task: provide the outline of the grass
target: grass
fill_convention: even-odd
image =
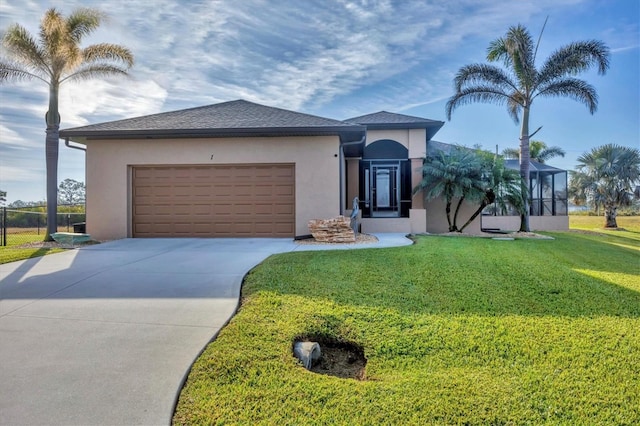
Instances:
[[[553,233],[555,240],[498,241],[476,238],[420,237],[413,247],[335,252],[299,252],[273,256],[246,276],[241,309],[196,361],[181,394],[174,418],[175,424],[518,424],[640,424],[640,245],[635,230],[606,233],[579,232]],[[303,335],[320,335],[362,344],[368,361],[365,381],[318,375],[304,370],[290,352],[294,338]]]
[[[9,228],[7,236],[7,246],[0,246],[0,264],[1,264],[38,257],[63,251],[63,249],[57,248],[27,247],[19,247],[21,245],[43,241],[44,237],[42,229],[39,234],[37,228],[29,229]],[[63,228],[66,232],[66,227]]]
[[[58,248],[20,248],[4,247],[0,247],[0,264],[3,264],[26,259],[39,257],[50,254],[58,253],[64,251],[64,249]]]
[[[605,220],[603,216],[569,215],[569,223],[570,229],[576,229],[591,230],[604,231]],[[618,216],[616,220],[619,228],[636,232],[640,232],[640,216]],[[618,232],[614,230],[607,230],[607,232]]]

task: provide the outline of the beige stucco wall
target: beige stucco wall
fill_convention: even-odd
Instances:
[[[426,231],[430,233],[444,233],[448,232],[448,225],[446,215],[446,203],[444,197],[425,201],[427,214],[426,220],[427,222]],[[458,215],[457,226],[461,228],[477,209],[479,205],[463,202]],[[480,214],[462,232],[476,235],[481,233]],[[458,200],[454,199],[451,208],[451,218],[452,222]]]
[[[411,223],[409,218],[361,218],[361,231],[366,234],[381,233],[404,233],[408,234],[411,233]]]
[[[339,138],[335,136],[316,137],[244,138],[211,138],[170,140],[162,139],[110,140],[91,140],[86,142],[87,230],[93,238],[101,240],[131,237],[131,188],[130,175],[131,165],[159,165],[172,164],[181,165],[282,163],[295,164],[296,236],[309,234],[307,224],[310,219],[332,217],[339,214]]]
[[[529,224],[532,231],[567,231],[569,228],[569,216],[530,216],[530,220]],[[520,227],[520,216],[483,216],[482,221],[482,228],[493,228],[508,231],[517,231]]]
[[[426,154],[426,129],[396,129],[394,130],[368,130],[367,133],[366,144],[368,145],[378,140],[387,139],[393,140],[408,148],[409,151],[408,156],[410,159],[415,158],[423,158]]]
[[[359,158],[346,158],[346,176],[347,194],[345,208],[350,210],[352,206],[352,201],[354,198],[359,196]]]

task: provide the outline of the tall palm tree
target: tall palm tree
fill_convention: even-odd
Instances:
[[[605,214],[605,228],[617,228],[617,211],[618,207],[631,204],[638,184],[640,184],[640,149],[625,147],[613,144],[607,144],[593,149],[578,158],[579,163],[575,171],[570,171],[571,180],[569,191],[575,203],[580,205],[586,202],[592,203],[596,208],[603,207]]]
[[[62,83],[113,75],[126,75],[134,61],[132,53],[123,46],[106,43],[91,45],[84,48],[80,47],[82,39],[96,30],[106,17],[100,10],[88,8],[78,8],[65,18],[56,8],[50,8],[41,20],[38,38],[34,38],[25,28],[18,24],[11,25],[2,36],[2,54],[0,58],[0,84],[10,81],[39,80],[47,84],[49,88],[49,107],[46,116],[46,137],[45,141],[47,188],[47,239],[57,231],[57,176],[60,118],[58,105],[59,89]]]
[[[537,97],[568,97],[584,104],[593,115],[597,108],[597,94],[594,87],[584,81],[573,77],[578,73],[583,72],[596,65],[600,74],[604,74],[609,66],[609,49],[604,43],[595,40],[571,43],[558,49],[550,55],[538,70],[535,63],[540,38],[535,44],[527,28],[521,25],[509,27],[506,35],[491,42],[487,51],[487,60],[491,62],[502,61],[505,69],[490,64],[473,64],[462,67],[458,72],[454,80],[456,93],[447,101],[446,112],[449,121],[454,110],[460,106],[475,102],[482,102],[506,105],[508,112],[516,123],[521,122],[519,155],[520,173],[525,182],[529,182],[529,163],[530,159],[529,144],[530,135],[529,130],[530,107]],[[525,201],[526,212],[522,217],[520,231],[529,231],[529,214],[528,201]]]
[[[566,153],[562,148],[556,146],[548,147],[545,142],[536,140],[531,140],[529,144],[530,160],[544,163],[548,160],[555,157],[564,157]],[[502,151],[502,155],[506,158],[517,159],[520,155],[520,150],[515,148],[507,148]]]

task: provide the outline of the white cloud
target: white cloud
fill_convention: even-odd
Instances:
[[[0,174],[0,180],[2,183],[3,187],[11,183],[27,183],[42,182],[44,174],[40,168],[35,167],[23,166],[18,167],[2,164],[2,171]],[[13,194],[11,195],[20,196],[17,194]]]
[[[75,127],[89,124],[97,121],[91,116],[109,117],[113,119],[118,119],[151,114],[160,111],[168,92],[152,80],[140,81],[117,79],[119,80],[90,80],[61,86],[59,103],[63,127]]]
[[[604,7],[593,0],[405,0],[401,1],[381,0],[219,0],[215,1],[139,0],[106,2],[97,0],[0,0],[0,30],[12,22],[20,22],[35,34],[43,11],[54,5],[66,13],[78,6],[93,6],[105,10],[111,18],[86,43],[105,41],[129,46],[136,58],[131,79],[97,80],[62,86],[60,104],[63,127],[71,127],[242,98],[256,102],[338,118],[358,115],[378,110],[403,111],[437,104],[451,95],[453,76],[459,67],[470,62],[483,61],[485,49],[490,41],[503,34],[510,25],[524,23],[536,36],[548,14],[550,19],[539,54],[541,58],[548,55],[548,49],[581,37],[556,26],[561,22],[605,40],[616,53],[638,48],[638,20],[585,23],[586,10]],[[47,93],[45,85],[29,84],[8,89],[0,88],[0,142],[11,147],[6,162],[22,162],[29,151],[34,158],[41,157]],[[445,114],[440,107],[434,114]]]
[[[19,133],[11,128],[7,127],[4,123],[0,122],[0,141],[2,145],[3,151],[10,147],[12,149],[21,150],[25,150],[37,147],[42,144],[30,139],[22,137]],[[0,120],[5,121],[6,119],[0,114]]]

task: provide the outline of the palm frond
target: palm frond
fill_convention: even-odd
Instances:
[[[96,30],[100,25],[102,21],[106,19],[106,14],[96,9],[88,8],[78,8],[73,11],[66,20],[68,34],[74,44],[79,44],[83,38]]]
[[[489,46],[487,49],[487,61],[493,62],[502,61],[505,67],[510,68],[511,66],[511,58],[508,54],[506,46],[506,42],[505,38],[501,37],[490,42]]]
[[[507,148],[503,149],[502,154],[505,158],[514,159],[518,159],[520,154],[520,153],[519,149],[515,148]]]
[[[554,146],[552,147],[547,147],[536,153],[531,155],[531,158],[541,163],[545,163],[548,160],[555,157],[564,157],[566,153],[563,149],[559,147]]]
[[[524,97],[521,92],[516,91],[511,93],[511,95],[507,102],[507,111],[510,116],[515,123],[519,123],[519,114],[525,103]]]
[[[446,105],[446,114],[448,119],[450,120],[453,111],[460,106],[470,104],[475,102],[492,103],[502,105],[512,98],[509,93],[502,90],[498,87],[487,85],[485,86],[480,85],[476,86],[468,87],[458,92],[449,99]]]
[[[10,61],[21,64],[30,69],[38,69],[40,72],[49,73],[49,68],[44,58],[45,54],[39,46],[31,34],[23,27],[17,24],[10,26],[3,36],[2,40],[3,54],[7,56]]]
[[[511,26],[505,36],[493,41],[490,45],[487,54],[487,60],[492,61],[502,60],[505,66],[513,70],[518,80],[520,89],[527,87],[533,87],[537,78],[537,73],[534,62],[535,48],[533,40],[528,30],[523,25]]]
[[[456,91],[461,91],[466,85],[484,84],[482,83],[493,85],[504,89],[505,90],[509,89],[514,90],[518,90],[516,83],[512,81],[508,74],[501,69],[492,65],[482,64],[473,64],[461,67],[454,79],[454,86]]]
[[[119,67],[115,65],[107,64],[93,64],[91,65],[83,66],[73,73],[61,79],[60,83],[67,81],[81,81],[91,79],[95,77],[102,77],[118,75],[127,76],[128,74],[127,69]]]
[[[588,108],[592,115],[597,110],[598,98],[595,88],[583,80],[572,78],[565,78],[563,79],[554,81],[538,88],[538,92],[532,97],[534,98],[538,96],[549,97],[567,97],[582,103]]]
[[[82,56],[85,63],[93,63],[101,61],[111,61],[124,64],[129,68],[134,65],[134,57],[130,50],[122,46],[108,43],[101,43],[99,44],[91,45],[82,50]]]
[[[590,41],[574,42],[560,48],[552,53],[544,63],[540,70],[539,77],[539,81],[543,84],[551,82],[558,78],[574,75],[587,70],[593,66],[597,66],[599,75],[604,75],[609,67],[610,50],[603,42],[595,40],[588,40]]]
[[[56,58],[64,54],[64,47],[66,43],[65,37],[66,27],[62,14],[55,8],[51,8],[45,12],[40,25],[40,42],[43,48],[43,53],[49,61],[54,62]]]
[[[29,80],[35,78],[44,81],[45,83],[49,83],[46,79],[41,76],[23,68],[20,64],[14,63],[7,61],[0,60],[0,84],[10,81],[20,81]]]

